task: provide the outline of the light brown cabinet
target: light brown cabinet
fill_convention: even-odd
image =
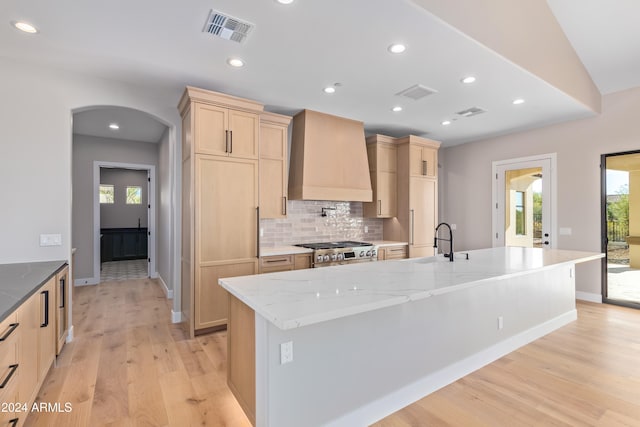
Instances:
[[[260,273],[267,273],[285,271],[297,270],[311,268],[312,264],[312,253],[304,253],[302,254],[290,254],[266,256],[260,258]]]
[[[382,261],[383,260],[403,259],[407,258],[407,249],[408,249],[407,245],[393,245],[395,246],[379,247],[378,252],[378,260]]]
[[[397,147],[393,144],[394,139],[383,135],[374,135],[367,138],[367,151],[369,163],[369,167],[373,196],[373,202],[367,202],[363,203],[363,211],[365,217],[379,218],[388,218],[395,217],[397,213]]]
[[[397,147],[397,216],[393,219],[385,219],[383,226],[383,236],[384,240],[409,241],[408,256],[413,257],[429,256],[434,254],[433,245],[433,240],[437,219],[437,153],[440,143],[429,139],[412,136],[393,140]]]
[[[38,331],[38,383],[42,384],[56,356],[56,330],[55,326],[56,306],[55,291],[56,293],[56,277],[54,276],[43,286],[39,292],[41,322]]]
[[[69,289],[70,278],[69,273],[69,268],[66,267],[56,274],[56,290],[55,294],[56,316],[55,316],[57,340],[56,345],[56,355],[59,355],[66,341],[68,330],[68,311]]]
[[[260,121],[257,113],[235,110],[215,105],[196,103],[195,108],[195,152],[201,154],[219,155],[221,156],[254,159],[258,159],[259,125]]]
[[[182,187],[182,247],[181,251],[182,307],[183,320],[191,336],[198,332],[206,332],[209,328],[222,327],[227,324],[228,310],[228,293],[218,285],[218,278],[254,274],[258,272],[259,242],[258,232],[259,210],[259,145],[260,115],[264,106],[254,102],[214,92],[187,87],[178,107],[182,117],[183,138]]]
[[[260,160],[259,164],[260,172],[260,196],[261,218],[287,218],[287,198],[288,178],[287,174],[288,140],[288,126],[291,121],[291,117],[270,113],[262,113],[260,117]]]
[[[0,323],[0,386],[0,403],[7,404],[18,403],[18,389],[20,369],[19,362],[19,355],[20,335],[21,329],[15,312]],[[15,419],[19,419],[21,414],[15,413],[12,407],[3,407],[0,413],[0,426],[9,426],[11,421]]]
[[[312,267],[312,253],[306,253],[304,254],[296,254],[294,258],[294,270],[306,269]]]

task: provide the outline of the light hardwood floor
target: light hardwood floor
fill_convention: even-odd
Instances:
[[[189,340],[179,327],[169,322],[170,306],[158,284],[154,280],[144,279],[74,288],[75,341],[66,345],[58,360],[58,367],[52,368],[38,397],[43,402],[72,402],[73,411],[65,414],[33,413],[27,421],[27,426],[211,426],[250,427],[249,423],[226,386],[226,332],[221,332]],[[477,426],[633,426],[640,427],[640,311],[607,305],[578,303],[579,320],[515,352],[436,392],[375,424],[376,427]]]
[[[190,340],[178,326],[170,323],[170,305],[159,285],[153,279],[140,279],[74,288],[73,307],[74,341],[65,345],[55,367],[51,369],[36,400],[44,402],[71,402],[73,411],[66,413],[31,413],[25,426],[67,427],[100,426],[212,426],[247,427],[251,426],[226,385],[226,332],[220,332]]]

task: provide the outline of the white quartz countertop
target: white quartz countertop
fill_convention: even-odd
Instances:
[[[305,248],[291,245],[291,246],[265,247],[260,248],[260,257],[272,256],[287,255],[308,253],[312,253],[314,249]]]
[[[469,260],[455,258],[455,262],[450,262],[442,256],[366,263],[219,279],[220,285],[259,314],[281,329],[285,330],[361,313],[479,285],[486,281],[498,278],[505,279],[555,266],[596,260],[605,256],[600,253],[549,249],[502,247],[469,251]]]
[[[408,245],[408,242],[394,241],[389,241],[384,240],[380,241],[371,241],[372,244],[379,247],[398,246],[404,246]]]

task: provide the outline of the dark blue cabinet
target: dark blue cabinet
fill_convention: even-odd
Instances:
[[[105,228],[101,230],[101,262],[138,259],[143,259],[148,257],[147,243],[148,241],[148,232],[147,228]]]

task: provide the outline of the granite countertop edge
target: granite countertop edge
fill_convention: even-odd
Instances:
[[[0,264],[0,323],[8,317],[14,312],[31,296],[67,264],[66,260],[56,260],[54,261],[47,261],[4,264]]]

